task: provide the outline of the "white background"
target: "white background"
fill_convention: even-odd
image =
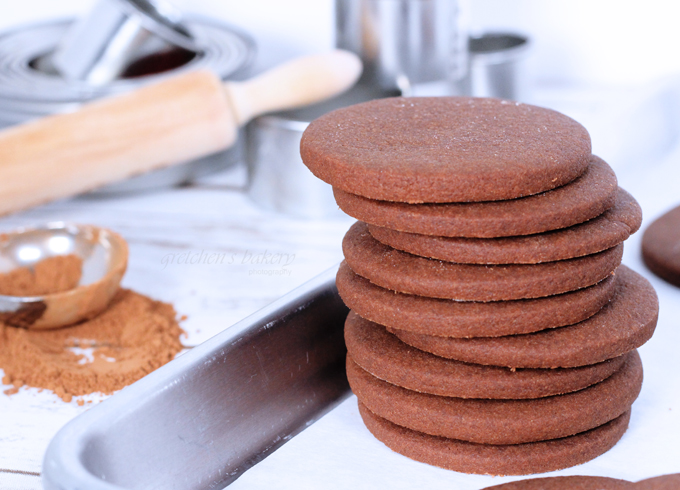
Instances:
[[[534,41],[534,52],[531,63],[534,80],[543,83],[635,84],[645,83],[680,71],[680,28],[680,3],[672,0],[647,0],[643,2],[630,0],[469,0],[469,17],[473,29],[512,29],[528,33]],[[186,10],[220,18],[240,26],[254,34],[260,46],[260,64],[265,65],[297,54],[323,51],[333,46],[333,0],[173,0],[175,4]],[[1,0],[0,5],[0,28],[42,19],[69,16],[85,12],[93,2],[89,0]]]

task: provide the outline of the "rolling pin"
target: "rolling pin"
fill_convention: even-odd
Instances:
[[[351,87],[361,74],[361,62],[355,55],[346,51],[337,50],[327,54],[303,57],[284,64],[248,81],[224,83],[209,71],[197,71],[171,78],[126,94],[103,99],[86,105],[76,112],[46,117],[0,131],[0,215],[81,193],[155,169],[192,160],[230,147],[236,141],[238,128],[254,117],[267,112],[302,106],[329,98]]]

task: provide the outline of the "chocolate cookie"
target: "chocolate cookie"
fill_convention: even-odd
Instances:
[[[636,351],[629,353],[622,367],[610,377],[601,382],[579,391],[566,394],[527,400],[507,400],[467,399],[433,395],[405,389],[378,379],[361,368],[348,357],[347,373],[350,386],[355,395],[371,412],[398,425],[427,434],[482,444],[506,445],[549,440],[565,437],[592,429],[608,422],[628,410],[638,395],[642,384],[642,365]]]
[[[655,220],[645,231],[642,240],[642,256],[645,263],[650,270],[663,279],[675,285],[680,287],[680,205]]]
[[[622,265],[617,271],[616,291],[611,302],[595,315],[578,324],[521,335],[466,339],[429,336],[401,330],[391,329],[402,341],[419,349],[440,356],[472,363],[499,366],[535,368],[575,367],[593,364],[622,355],[644,344],[653,334],[658,317],[658,301],[655,291],[646,279]]]
[[[622,243],[606,251],[584,257],[533,265],[497,265],[493,266],[458,264],[419,257],[393,249],[377,241],[371,236],[365,223],[357,222],[350,229],[343,239],[343,250],[346,261],[354,272],[382,287],[400,292],[430,297],[454,299],[461,301],[493,301],[543,297],[562,293],[590,286],[602,280],[612,273],[620,263],[623,251]]]
[[[581,322],[596,313],[611,300],[614,293],[615,276],[611,275],[593,286],[562,294],[535,299],[488,302],[461,302],[399,293],[377,286],[353,272],[344,260],[338,271],[336,282],[340,295],[347,306],[364,318],[389,327],[429,335],[448,337],[491,337],[527,333]]]
[[[590,136],[581,125],[560,113],[530,105],[495,99],[439,97],[435,98],[389,98],[372,101],[337,110],[313,121],[304,133],[301,142],[301,159],[317,177],[348,192],[376,199],[407,202],[458,202],[504,200],[538,193],[563,185],[579,176],[587,165],[591,150]]]
[[[566,185],[547,192],[515,200],[473,203],[427,204],[408,204],[369,199],[334,188],[335,199],[341,209],[350,216],[371,224],[399,231],[436,236],[490,238],[526,235],[564,228],[595,218],[614,205],[618,188],[615,174],[607,164],[593,155],[591,163],[581,177]]]
[[[377,240],[393,248],[421,256],[453,262],[469,264],[533,264],[568,259],[596,253],[612,247],[622,242],[639,229],[642,219],[641,207],[630,194],[619,187],[614,206],[599,216],[583,223],[566,228],[527,236],[499,238],[468,238],[440,237],[395,231],[387,228],[369,225],[369,232]],[[680,253],[678,261],[680,272]]]
[[[630,417],[630,411],[599,427],[573,436],[554,440],[514,445],[488,445],[472,443],[428,435],[399,426],[374,414],[359,401],[359,411],[366,426],[373,435],[391,449],[414,460],[443,468],[466,473],[498,475],[522,475],[547,472],[562,469],[584,463],[602,454],[614,446],[626,431]]]
[[[680,489],[680,474],[670,474],[648,479],[637,482],[634,486],[634,490],[676,490]]]
[[[603,477],[587,476],[565,476],[563,477],[555,477],[524,480],[488,487],[482,490],[631,490],[635,487],[633,483],[628,481]]]
[[[620,368],[627,356],[622,356],[593,365],[566,369],[524,369],[512,370],[508,368],[471,364],[432,355],[409,346],[390,333],[382,326],[361,318],[351,311],[345,324],[345,340],[349,355],[356,364],[372,375],[391,384],[415,391],[448,397],[502,399],[531,399],[567,393],[583,389],[607,378]]]

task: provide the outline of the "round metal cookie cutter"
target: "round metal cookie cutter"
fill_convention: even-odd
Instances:
[[[40,60],[52,53],[60,41],[72,27],[74,20],[60,20],[18,28],[0,34],[0,127],[13,125],[43,116],[73,111],[88,102],[107,96],[125,92],[176,74],[201,69],[209,69],[223,79],[240,78],[254,59],[255,43],[250,37],[232,26],[204,19],[186,18],[184,25],[201,50],[194,52],[179,48],[149,55],[132,62],[120,77],[105,85],[95,85],[82,80],[68,80],[52,71],[41,68]],[[237,145],[226,151],[181,165],[151,172],[98,190],[95,194],[111,194],[140,191],[184,183],[198,176],[230,166],[240,160],[240,149]]]
[[[163,0],[99,0],[87,15],[73,25],[51,54],[41,59],[48,69],[53,68],[63,77],[70,80],[83,80],[95,85],[106,84],[119,77],[130,63],[145,56],[175,48],[180,48],[196,54],[200,48],[188,30],[184,28],[182,13]]]
[[[398,91],[389,91],[383,90],[374,85],[358,84],[347,92],[327,101],[304,108],[258,117],[246,127],[245,159],[248,167],[248,195],[252,200],[265,209],[301,218],[313,219],[345,216],[338,208],[333,195],[331,186],[314,176],[301,160],[300,153],[300,141],[304,131],[312,120],[335,109],[379,98],[399,95]]]
[[[482,97],[494,97],[515,100],[526,100],[527,83],[523,63],[529,51],[531,44],[529,37],[520,33],[506,32],[489,32],[470,37],[469,44],[469,60],[470,66],[468,74],[462,83],[467,85],[466,92],[473,96]]]

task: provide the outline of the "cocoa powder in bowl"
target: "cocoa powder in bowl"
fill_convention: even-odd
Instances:
[[[0,366],[4,371],[3,383],[14,385],[4,393],[13,395],[23,385],[52,390],[65,401],[69,402],[73,397],[97,392],[109,394],[128,385],[173,359],[183,348],[179,337],[184,333],[177,322],[173,305],[153,300],[132,290],[120,289],[104,312],[94,318],[72,326],[49,330],[27,330],[0,323]],[[16,270],[0,276],[0,284],[17,286],[17,289],[2,289],[4,294],[17,295],[17,291],[36,291],[26,279],[26,271]],[[34,279],[60,278],[53,268],[64,266],[58,261],[36,263]],[[48,292],[65,281],[58,280],[52,282]]]
[[[70,254],[69,255],[55,256],[44,259],[36,263],[33,268],[25,267],[17,268],[6,273],[0,275],[0,295],[15,296],[40,296],[67,291],[78,286],[82,275],[83,260],[78,255]]]

